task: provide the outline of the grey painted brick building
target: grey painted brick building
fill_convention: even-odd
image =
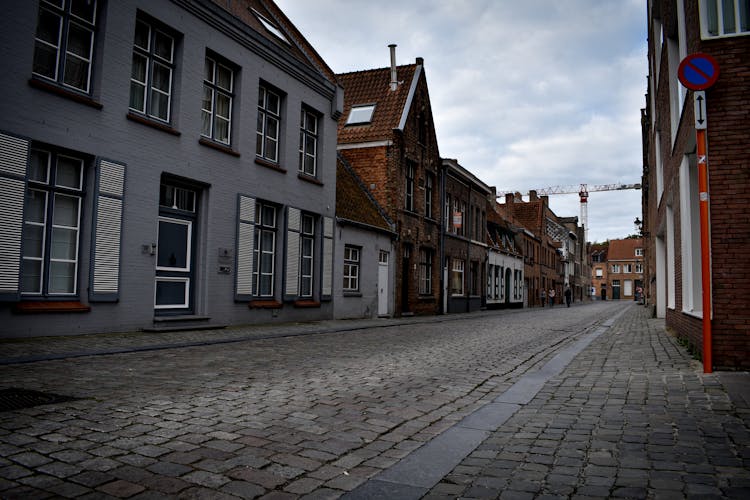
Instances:
[[[7,2],[0,26],[2,45],[0,158],[0,336],[50,335],[329,318],[333,316],[332,295],[337,123],[344,94],[333,73],[280,10],[271,1],[112,0]]]

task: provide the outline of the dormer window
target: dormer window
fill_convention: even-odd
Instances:
[[[251,9],[253,13],[265,28],[268,31],[286,43],[291,45],[289,41],[283,32],[274,24],[254,9]]]
[[[353,106],[350,111],[346,124],[346,125],[365,124],[372,122],[372,116],[374,112],[375,106],[373,103],[368,105],[361,105]]]

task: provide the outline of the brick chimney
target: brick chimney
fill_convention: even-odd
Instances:
[[[505,196],[505,204],[509,205],[514,203],[515,200],[514,199],[515,195],[512,193],[506,193]]]
[[[539,199],[538,195],[536,190],[530,190],[529,193],[529,201],[538,201]]]

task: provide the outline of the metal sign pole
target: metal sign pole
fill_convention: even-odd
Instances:
[[[697,129],[696,133],[699,182],[700,235],[701,241],[702,297],[702,307],[703,311],[702,324],[703,346],[703,361],[704,373],[712,373],[712,358],[711,295],[710,239],[709,226],[709,199],[708,176],[708,159],[706,151],[706,129]]]

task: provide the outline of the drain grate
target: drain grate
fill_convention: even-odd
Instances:
[[[70,401],[78,399],[70,396],[64,396],[25,389],[17,388],[0,389],[0,412],[15,410],[42,405]]]

